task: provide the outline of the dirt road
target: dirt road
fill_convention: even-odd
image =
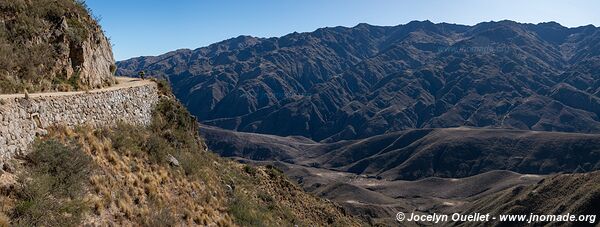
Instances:
[[[86,91],[61,92],[36,93],[29,94],[29,97],[33,98],[40,97],[48,97],[65,96],[81,94],[86,93],[94,93],[117,90],[124,88],[134,87],[141,86],[149,84],[154,83],[153,81],[149,80],[142,80],[137,78],[121,77],[116,77],[118,84],[112,85],[114,86],[104,88]],[[0,99],[24,98],[26,96],[23,94],[4,94],[0,95]]]

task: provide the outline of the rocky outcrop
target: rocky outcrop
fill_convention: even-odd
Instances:
[[[158,101],[158,91],[155,83],[147,83],[140,86],[129,87],[117,89],[109,89],[86,92],[78,92],[66,94],[62,93],[57,93],[50,95],[32,96],[28,98],[22,97],[0,97],[0,163],[26,151],[28,147],[34,140],[36,136],[45,134],[47,128],[56,125],[62,125],[71,127],[79,125],[89,125],[95,127],[112,125],[121,122],[138,125],[146,125],[150,123],[154,107]]]
[[[105,86],[114,84],[114,80],[113,73],[115,69],[115,62],[110,43],[103,33],[99,26],[95,25],[90,27],[89,35],[84,37],[85,39],[80,42],[73,42],[66,39],[62,40],[62,44],[70,47],[59,54],[63,57],[57,59],[66,59],[58,69],[66,72],[67,78],[70,78],[74,76],[78,77],[78,85],[85,88],[99,88]],[[68,33],[71,29],[67,19],[63,17],[63,22],[61,23],[60,32]]]
[[[100,26],[87,10],[85,3],[71,0],[40,0],[38,1],[10,1],[0,3],[0,93],[8,94],[13,93],[22,93],[26,90],[30,92],[87,90],[108,86],[115,84],[114,73],[116,68],[109,40],[105,36]]]

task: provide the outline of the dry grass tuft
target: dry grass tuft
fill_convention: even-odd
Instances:
[[[9,227],[10,225],[10,221],[8,217],[2,213],[0,213],[0,227]]]

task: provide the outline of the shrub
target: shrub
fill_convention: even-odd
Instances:
[[[92,159],[78,147],[72,145],[68,146],[54,140],[49,140],[35,143],[33,152],[27,156],[29,161],[27,171],[19,176],[21,189],[17,194],[17,204],[12,215],[17,225],[30,226],[74,226],[79,225],[83,214],[87,208],[86,204],[81,200],[84,191],[83,187],[92,169]]]
[[[77,193],[82,191],[82,187],[88,176],[91,170],[92,160],[90,156],[83,152],[80,148],[73,145],[67,146],[55,140],[47,140],[49,141],[40,142],[35,146],[35,150],[28,156],[33,166],[32,171],[36,174],[44,175],[47,174],[55,181],[51,188],[53,194],[75,197]]]
[[[267,216],[264,216],[265,213],[258,210],[260,207],[255,204],[244,195],[240,193],[236,193],[236,195],[232,201],[229,207],[229,212],[234,218],[237,224],[241,226],[266,226],[263,220],[267,220]]]
[[[109,69],[110,69],[111,74],[114,75],[115,75],[117,68],[118,67],[114,64],[111,64]]]
[[[251,175],[255,175],[257,171],[256,168],[249,165],[246,165],[243,167],[245,172]]]
[[[165,139],[160,137],[156,135],[150,135],[150,136],[147,140],[144,145],[144,149],[148,154],[151,161],[162,164],[166,161],[167,154],[171,153],[171,148],[169,144]]]
[[[170,129],[184,132],[188,134],[187,136],[197,137],[196,135],[198,128],[196,120],[187,110],[184,106],[179,103],[173,98],[161,98],[155,110],[154,115],[152,127],[156,132],[168,130]]]
[[[80,89],[80,83],[79,85],[80,78],[80,74],[79,72],[75,72],[67,81],[68,81],[67,84],[71,86],[71,88],[75,89],[76,90]]]
[[[152,78],[151,80],[155,82],[159,86],[157,86],[159,90],[162,94],[172,94],[172,90],[169,84],[169,82],[163,79],[158,79]]]
[[[141,151],[140,147],[144,140],[141,129],[138,127],[136,127],[122,123],[119,123],[115,129],[111,132],[109,136],[112,142],[113,148],[120,152],[129,152],[136,153]]]
[[[204,179],[206,178],[206,177],[202,175],[202,167],[209,165],[206,159],[198,155],[194,155],[193,153],[185,152],[179,152],[175,154],[176,159],[178,160],[186,175],[193,176],[198,176]]]

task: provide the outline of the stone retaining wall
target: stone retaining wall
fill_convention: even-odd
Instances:
[[[132,124],[141,125],[146,125],[151,122],[152,112],[158,100],[158,90],[155,83],[147,83],[133,87],[126,87],[117,89],[75,93],[66,95],[60,93],[46,96],[42,95],[31,96],[27,99],[23,97],[0,98],[0,164],[18,154],[23,154],[34,140],[36,136],[45,134],[48,127],[55,125],[63,125],[71,127],[78,125],[109,126],[121,121]]]

